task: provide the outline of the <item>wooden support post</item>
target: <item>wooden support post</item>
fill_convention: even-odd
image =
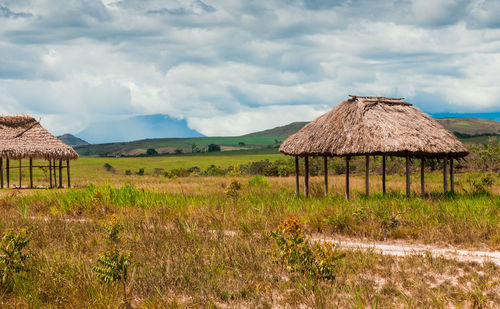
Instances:
[[[453,162],[453,158],[450,158],[450,191],[453,195],[454,193],[454,173]]]
[[[62,185],[62,160],[59,160],[59,188],[60,188],[64,187]]]
[[[19,159],[19,188],[23,187],[22,186],[22,176],[21,163],[21,159]]]
[[[305,196],[308,197],[309,195],[309,158],[307,155],[305,158]]]
[[[328,159],[326,155],[324,158],[324,193],[326,197],[328,194],[328,165],[327,167]]]
[[[6,160],[6,172],[7,184],[7,188],[11,187],[10,186],[10,160],[8,157]]]
[[[425,175],[425,159],[423,156],[421,159],[421,195],[424,196],[425,194]]]
[[[382,185],[383,193],[385,196],[386,192],[386,157],[384,154],[382,157]]]
[[[366,163],[365,180],[365,186],[366,196],[369,196],[369,155],[366,155],[365,157]]]
[[[410,197],[410,159],[408,154],[406,157],[406,196],[409,197]]]
[[[348,157],[346,157],[346,199],[349,200],[349,171],[349,164],[350,158]]]
[[[3,166],[3,158],[0,158],[0,186],[2,190],[4,187],[4,183]]]
[[[447,193],[448,191],[448,187],[447,170],[447,165],[448,165],[447,161],[447,157],[444,157],[443,160],[443,181],[444,193]]]
[[[54,187],[52,185],[52,161],[53,160],[49,159],[49,181],[50,183],[49,188],[50,188]]]
[[[30,181],[30,188],[33,188],[33,161],[31,157],[29,160],[30,167],[29,165]]]
[[[69,188],[71,187],[70,176],[70,166],[69,159],[65,160],[67,161],[67,187]]]
[[[299,157],[297,156],[295,156],[295,170],[296,192],[296,196],[299,196]]]
[[[57,167],[56,160],[54,159],[52,164],[54,177],[54,188],[57,188]]]

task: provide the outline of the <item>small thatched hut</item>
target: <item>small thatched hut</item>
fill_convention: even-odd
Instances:
[[[30,188],[33,188],[33,167],[48,168],[50,176],[50,185],[52,188],[52,174],[54,174],[54,185],[57,185],[57,166],[59,170],[59,187],[62,187],[62,169],[67,168],[67,174],[68,188],[70,185],[70,171],[69,160],[77,159],[78,155],[73,148],[65,144],[41,126],[40,122],[29,116],[21,115],[23,116],[0,116],[0,187],[4,188],[4,170],[5,168],[8,188],[10,185],[10,170],[15,167],[10,166],[10,160],[19,160],[19,166],[14,168],[19,168],[19,188],[22,184],[21,171],[23,167],[21,164],[22,159],[29,159]],[[43,159],[49,162],[49,166],[33,166],[33,159]],[[3,162],[4,158],[6,161],[6,165],[4,169]],[[63,166],[63,160],[66,161],[66,166]],[[56,165],[59,160],[59,166]]]
[[[341,103],[325,114],[321,116],[284,141],[280,148],[280,152],[296,157],[296,185],[298,194],[298,157],[305,157],[306,165],[306,171],[305,175],[306,183],[305,194],[308,195],[308,156],[323,156],[325,160],[325,195],[328,189],[327,180],[327,157],[341,156],[346,158],[346,196],[349,197],[349,159],[354,156],[366,156],[366,194],[369,193],[368,173],[369,169],[369,156],[383,155],[383,171],[382,175],[383,189],[385,194],[385,168],[386,156],[398,156],[406,158],[407,190],[406,195],[410,195],[410,177],[409,164],[410,158],[421,158],[421,189],[424,194],[424,162],[426,158],[438,158],[444,160],[444,188],[447,192],[447,161],[450,161],[451,190],[453,191],[453,160],[466,156],[468,152],[467,148],[451,133],[430,117],[401,98],[369,97],[350,96],[348,100]]]

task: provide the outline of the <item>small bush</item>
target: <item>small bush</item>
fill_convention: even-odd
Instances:
[[[233,179],[228,187],[225,194],[231,197],[235,197],[238,195],[238,191],[241,190],[241,184],[238,180],[234,179]]]
[[[0,256],[0,264],[1,286],[8,291],[12,290],[13,285],[15,280],[14,276],[21,272],[29,271],[28,262],[32,255],[23,252],[31,240],[32,236],[32,228],[20,228],[18,229],[9,229],[4,232],[0,244],[0,250],[2,253]]]
[[[136,174],[140,176],[143,176],[144,174],[144,168],[140,168]]]
[[[268,186],[269,184],[267,179],[263,176],[254,176],[249,180],[248,185],[252,187],[261,186]]]
[[[109,172],[115,172],[115,170],[109,163],[105,163],[104,166],[105,170]]]
[[[489,190],[490,190],[494,183],[494,177],[490,174],[483,174],[479,176],[469,176],[466,182],[467,187],[464,189],[467,193],[475,195],[481,195],[490,194]]]
[[[190,171],[184,168],[180,168],[178,169],[174,169],[167,171],[165,171],[164,176],[168,178],[186,177],[190,176]]]
[[[104,229],[107,233],[110,241],[114,242],[118,241],[120,237],[119,234],[123,229],[123,227],[119,220],[119,218],[115,215],[113,215],[110,220],[102,225]]]
[[[279,262],[286,266],[289,271],[304,274],[311,278],[323,280],[334,280],[338,270],[339,261],[345,257],[345,254],[338,254],[333,243],[317,243],[311,244],[309,238],[305,236],[298,218],[291,216],[280,224],[277,230],[271,233],[271,237],[275,240],[279,250],[278,257]]]
[[[132,175],[131,169],[130,171],[129,169],[125,171],[125,175]]]

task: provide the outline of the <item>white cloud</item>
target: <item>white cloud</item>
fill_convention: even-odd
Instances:
[[[500,25],[494,17],[500,7],[497,1],[476,0],[469,2],[451,0],[433,1],[359,1],[279,0],[258,2],[197,0],[178,1],[126,0],[84,1],[74,0],[62,3],[46,0],[0,1],[0,6],[10,9],[0,20],[0,113],[29,113],[40,116],[55,133],[77,132],[94,121],[145,114],[164,113],[176,118],[186,118],[192,127],[207,135],[235,135],[301,120],[309,120],[346,98],[348,94],[403,96],[427,112],[458,112],[499,111]]]

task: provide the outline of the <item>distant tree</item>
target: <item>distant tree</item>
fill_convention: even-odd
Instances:
[[[174,152],[176,154],[182,154],[183,152],[183,150],[179,148],[177,149],[175,149]]]
[[[136,174],[141,176],[144,175],[144,168],[140,168]]]
[[[209,144],[208,147],[207,151],[210,152],[214,152],[221,151],[221,146],[216,144]]]
[[[243,142],[239,142],[238,145],[240,146],[244,146],[247,145]]]
[[[131,170],[126,170],[125,173],[127,175],[131,175],[132,174]]]
[[[158,152],[153,148],[149,148],[148,150],[147,148],[146,155],[151,156],[158,155]]]

